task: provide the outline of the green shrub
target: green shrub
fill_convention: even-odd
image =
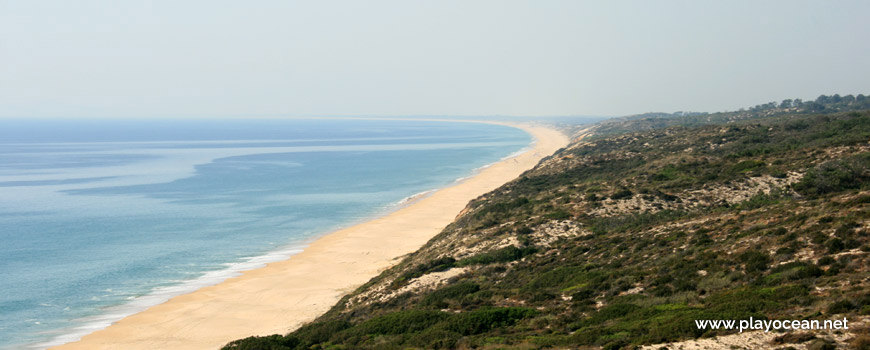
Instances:
[[[418,347],[425,349],[451,349],[455,348],[459,340],[462,336],[461,334],[441,329],[430,328],[419,333],[411,335],[406,345]]]
[[[331,336],[352,326],[350,322],[342,319],[332,320],[311,323],[301,327],[292,334],[309,344],[314,344],[326,342],[331,338]]]
[[[642,308],[634,304],[612,304],[601,309],[593,315],[586,321],[584,323],[589,325],[596,324],[600,324],[608,320],[622,317]]]
[[[773,205],[778,203],[782,197],[779,193],[772,192],[768,194],[761,192],[738,204],[734,208],[738,210],[749,210],[756,209]]]
[[[546,214],[545,216],[547,219],[556,220],[564,220],[569,219],[573,217],[573,215],[569,213],[562,209],[556,209]]]
[[[557,290],[570,289],[574,289],[584,285],[597,289],[607,277],[599,272],[591,271],[594,267],[590,265],[574,266],[561,267],[542,273],[536,277],[523,288],[527,291],[535,291],[545,289]]]
[[[480,290],[480,286],[471,282],[465,282],[447,286],[432,292],[425,296],[420,305],[424,307],[432,307],[440,309],[448,306],[445,300],[448,299],[457,299],[476,292]]]
[[[456,263],[456,266],[481,265],[496,263],[508,262],[521,259],[526,256],[537,252],[537,249],[533,247],[518,248],[514,246],[510,246],[500,249],[483,253],[464,259],[463,259]]]
[[[838,314],[850,312],[856,309],[856,307],[851,301],[845,300],[840,300],[833,303],[828,307],[827,312],[829,314]]]
[[[829,256],[825,255],[827,256],[824,256],[818,260],[818,265],[823,266],[829,265],[835,263],[836,261],[833,257]]]
[[[828,252],[834,254],[839,252],[845,249],[845,245],[843,241],[841,239],[837,238],[831,238],[825,242],[825,246],[828,250]]]
[[[610,199],[617,200],[631,197],[633,196],[633,192],[628,189],[623,188],[610,195]]]
[[[683,217],[687,214],[681,211],[667,210],[662,210],[654,213],[646,212],[638,213],[634,212],[626,214],[614,216],[593,218],[590,229],[596,234],[619,233],[634,230],[663,222],[675,220]]]
[[[870,152],[857,155],[844,159],[828,161],[821,164],[809,170],[799,182],[794,185],[794,189],[799,193],[810,196],[818,196],[850,189],[862,188],[870,179]]]
[[[291,336],[272,335],[270,336],[259,337],[255,336],[234,341],[227,344],[221,349],[225,350],[293,350],[298,349],[302,344],[301,340],[295,337]]]
[[[498,308],[484,309],[460,313],[454,315],[444,323],[439,325],[439,329],[455,332],[464,335],[471,335],[483,333],[495,328],[503,327],[513,325],[516,321],[536,315],[537,311],[527,308],[507,307],[509,308]]]
[[[731,167],[730,171],[733,173],[742,173],[754,170],[765,167],[766,163],[762,161],[754,160],[746,160],[738,163]]]
[[[824,272],[817,266],[813,264],[804,262],[792,262],[790,263],[782,264],[770,270],[770,275],[765,277],[765,282],[770,285],[778,285],[785,282],[798,280],[807,278],[820,277]]]
[[[379,334],[399,334],[417,332],[424,330],[452,316],[447,313],[439,311],[421,310],[407,310],[405,311],[399,311],[380,316],[375,317],[365,321],[349,329],[350,333],[362,335]]]
[[[772,259],[766,253],[759,251],[754,250],[750,250],[743,253],[739,256],[739,260],[745,264],[745,271],[748,273],[755,273],[763,271],[767,269]]]

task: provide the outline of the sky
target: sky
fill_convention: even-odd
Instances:
[[[698,111],[711,112],[736,109],[788,98],[813,99],[821,94],[870,94],[870,1],[702,1],[521,1],[503,0],[375,1],[79,0],[0,0],[0,117],[165,117],[497,115],[524,116],[616,116],[650,112]]]

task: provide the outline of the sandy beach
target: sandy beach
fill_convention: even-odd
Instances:
[[[484,169],[474,176],[449,187],[437,191],[385,216],[331,233],[316,240],[303,251],[287,260],[272,263],[263,268],[252,270],[213,286],[203,288],[189,294],[181,295],[84,337],[78,341],[51,348],[64,350],[83,349],[121,349],[125,350],[148,349],[218,349],[229,341],[254,335],[285,334],[324,313],[344,295],[399,261],[401,257],[418,249],[450,223],[469,201],[515,178],[569,142],[568,136],[544,126],[508,124],[530,133],[536,141],[531,149],[515,157],[503,160]]]

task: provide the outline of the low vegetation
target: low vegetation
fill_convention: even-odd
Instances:
[[[743,112],[670,116],[654,126],[645,118],[600,125],[599,137],[577,140],[518,179],[470,203],[465,213],[423,248],[346,297],[327,314],[288,335],[248,338],[229,343],[224,349],[432,349],[447,348],[516,349],[621,348],[727,334],[725,330],[698,330],[695,319],[823,319],[870,314],[870,258],[870,114],[865,96],[859,98],[827,97],[795,107],[794,101]],[[408,290],[415,278],[459,267],[466,272],[435,285]],[[753,115],[733,119],[739,113]]]

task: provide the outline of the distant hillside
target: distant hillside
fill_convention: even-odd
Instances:
[[[815,114],[827,114],[870,109],[870,97],[860,94],[856,96],[850,95],[843,96],[837,95],[830,96],[821,95],[814,101],[805,102],[800,99],[787,99],[780,102],[773,102],[731,112],[709,113],[687,112],[663,113],[650,113],[611,119],[598,124],[595,134],[601,137],[608,135],[657,129],[675,126],[693,126],[723,124],[747,120],[760,119],[788,115]]]
[[[285,336],[253,337],[228,344],[224,349],[526,349],[623,348],[732,333],[696,329],[695,319],[826,319],[847,317],[855,321],[870,313],[870,121],[867,98],[861,95],[814,107],[786,105],[740,112],[626,119],[597,125],[597,136],[580,139],[514,181],[470,203],[457,220],[418,251],[341,300],[339,304],[315,322]],[[779,339],[781,343],[814,341],[821,350],[830,341],[808,336]],[[859,344],[869,339],[850,333],[842,338]]]

